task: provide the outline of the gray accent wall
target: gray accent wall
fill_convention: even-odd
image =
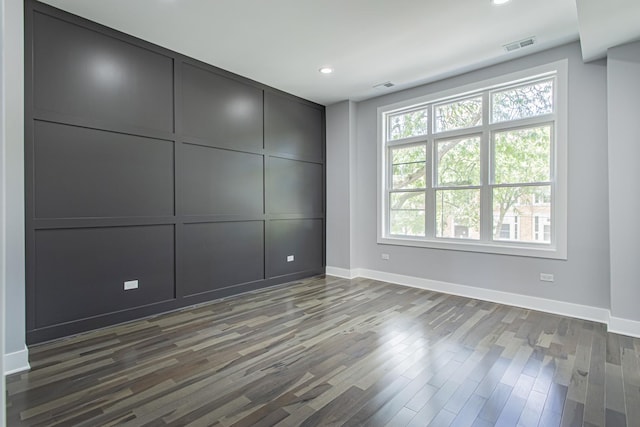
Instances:
[[[357,103],[355,118],[351,118],[345,104],[328,106],[328,171],[342,177],[355,173],[355,194],[345,185],[328,187],[329,224],[335,216],[334,204],[355,198],[355,211],[349,216],[349,224],[340,227],[356,229],[350,245],[355,248],[350,269],[365,269],[469,286],[607,309],[610,305],[609,286],[609,226],[607,156],[607,70],[605,61],[583,63],[578,42],[432,83]],[[568,59],[568,195],[568,257],[567,261],[377,244],[377,211],[377,107],[444,91],[563,59]],[[347,164],[336,160],[332,150],[340,149],[345,154],[346,148],[334,143],[347,141],[345,120],[353,120],[356,127],[356,154]],[[330,230],[328,235],[329,253],[335,247],[343,253],[347,244]],[[541,272],[554,274],[556,281],[550,285],[539,281]],[[383,252],[391,255],[389,260],[380,259]],[[330,264],[326,267],[342,267],[346,264]]]
[[[266,86],[33,1],[26,2],[25,166],[26,170],[26,295],[27,343],[35,343],[160,312],[318,274],[324,273],[325,199],[325,126],[324,107]],[[124,290],[124,282],[138,281],[138,289]]]
[[[640,157],[640,107],[638,103],[640,96],[640,41],[608,49],[608,115],[609,119],[608,136],[610,240],[611,248],[610,260],[611,264],[611,313],[613,317],[640,322],[640,311],[638,305],[640,301],[640,266],[638,259],[640,240],[640,228],[637,227],[640,210],[640,169],[637,164]]]

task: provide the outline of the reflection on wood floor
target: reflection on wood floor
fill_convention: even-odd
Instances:
[[[89,426],[127,425],[134,426],[315,426],[338,425],[395,426],[457,425],[552,426],[559,425],[640,426],[640,340],[608,333],[602,324],[364,279],[347,280],[330,277],[316,277],[30,348],[32,371],[7,377],[8,426],[34,425]]]

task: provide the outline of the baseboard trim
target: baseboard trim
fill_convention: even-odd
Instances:
[[[639,337],[640,323],[624,319],[611,318],[609,309],[595,307],[501,291],[421,278],[416,277],[367,269],[354,269],[342,272],[339,277],[352,279],[358,277],[382,281],[417,288],[503,304],[550,313],[603,323],[607,325],[609,331],[626,335]],[[329,267],[326,274],[331,275]]]
[[[357,270],[352,270],[336,267],[326,266],[325,270],[325,274],[336,277],[348,279],[353,279],[357,277]]]
[[[408,286],[471,298],[530,309],[603,323],[607,323],[609,319],[609,311],[605,309],[536,297],[457,284],[377,271],[373,270],[360,269],[360,277],[377,280]]]
[[[611,316],[609,320],[608,329],[609,332],[640,338],[640,321],[635,321],[617,317]]]
[[[10,353],[4,354],[4,376],[28,370],[30,369],[28,354],[28,348],[25,347],[24,349],[19,351]]]

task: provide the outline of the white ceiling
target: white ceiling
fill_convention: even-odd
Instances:
[[[634,40],[640,40],[640,0],[576,0],[579,19],[579,26],[582,49],[583,59],[587,61],[605,57],[607,49]]]
[[[514,0],[504,5],[494,6],[487,0],[167,0],[43,0],[46,3],[205,62],[324,105],[347,99],[360,100],[434,80],[569,42],[580,38],[576,0]],[[577,0],[582,6],[582,15],[598,16],[604,3],[627,3],[640,14],[640,0]],[[506,54],[502,45],[533,36],[537,39],[535,45]],[[390,89],[373,89],[374,85],[391,80],[396,86]],[[336,69],[332,75],[322,75],[317,70],[326,64]],[[589,31],[600,31],[597,21],[589,17]],[[603,49],[593,44],[597,57]]]

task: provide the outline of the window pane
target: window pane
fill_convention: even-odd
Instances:
[[[511,237],[511,228],[510,224],[506,223],[508,224],[503,223],[501,226],[499,235],[500,239],[510,239]]]
[[[492,122],[499,122],[537,116],[545,114],[552,113],[554,109],[553,102],[553,81],[549,80],[494,93],[492,95]]]
[[[393,160],[392,171],[392,188],[397,189],[411,189],[424,188],[426,185],[426,176],[425,171],[426,167],[426,146],[423,145],[392,149],[391,156]]]
[[[415,236],[425,236],[425,215],[424,211],[408,211],[401,210],[397,211],[391,211],[390,216],[390,234],[394,235]]]
[[[409,209],[414,210],[424,210],[425,206],[425,192],[394,192],[390,194],[391,201],[390,199],[391,210],[398,210],[402,209],[405,210]]]
[[[480,185],[480,137],[472,137],[470,138],[465,138],[437,141],[437,185],[442,186]]]
[[[388,140],[397,140],[413,136],[426,135],[428,130],[428,110],[426,109],[416,110],[416,111],[389,116],[387,125],[388,127]]]
[[[424,188],[426,185],[425,164],[424,163],[416,163],[393,165],[393,189],[413,189]]]
[[[514,130],[495,133],[494,138],[493,160],[495,165],[494,174],[494,182],[498,184],[544,182],[550,181],[551,147],[551,127],[547,126]]]
[[[390,233],[396,235],[421,236],[425,235],[425,192],[394,192],[390,194]]]
[[[482,97],[468,99],[438,106],[435,109],[435,132],[440,132],[444,131],[477,126],[482,124]]]
[[[542,194],[550,200],[550,186],[529,186],[527,187],[507,187],[493,188],[493,240],[500,240],[528,242],[551,243],[551,203],[537,204],[534,200]]]
[[[436,192],[436,237],[476,239],[480,238],[480,189],[461,189],[459,190],[440,190]]]
[[[422,162],[426,161],[426,145],[418,145],[414,146],[400,148],[396,148],[392,150],[392,160],[393,164],[397,164],[418,162]]]
[[[549,205],[551,202],[551,195],[550,186],[543,186],[539,187],[535,187],[536,189],[533,195],[534,204],[539,205]]]

